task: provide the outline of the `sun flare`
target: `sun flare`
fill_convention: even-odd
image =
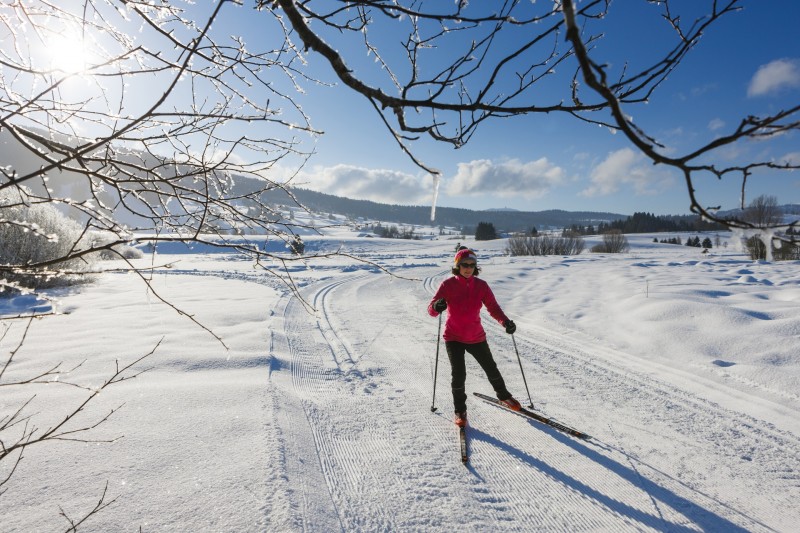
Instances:
[[[87,42],[80,37],[65,34],[61,34],[53,37],[48,44],[48,51],[51,61],[52,68],[68,74],[76,74],[85,71],[91,64],[92,54]]]

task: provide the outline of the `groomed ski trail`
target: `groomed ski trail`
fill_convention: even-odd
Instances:
[[[415,255],[363,238],[375,250],[369,258],[418,281],[392,279],[375,269],[341,263],[292,267],[304,295],[320,312],[309,315],[274,276],[229,259],[197,259],[196,268],[169,268],[154,274],[157,290],[200,318],[206,317],[230,344],[227,353],[202,333],[186,329],[151,296],[141,305],[141,286],[120,273],[68,298],[69,312],[59,319],[71,320],[91,309],[103,334],[86,337],[85,325],[59,329],[73,355],[92,349],[102,362],[112,363],[107,350],[119,344],[116,309],[137,305],[135,334],[149,336],[174,327],[177,337],[153,358],[150,377],[121,384],[119,391],[135,408],[124,420],[125,438],[110,447],[61,442],[58,450],[73,448],[73,455],[35,447],[24,463],[45,459],[30,484],[21,478],[16,520],[2,516],[9,531],[51,530],[61,519],[53,505],[96,504],[97,473],[111,480],[117,502],[92,519],[90,530],[110,531],[141,522],[144,529],[268,531],[448,531],[625,531],[794,532],[800,520],[800,416],[794,389],[748,380],[711,360],[648,349],[634,355],[635,345],[584,327],[568,312],[551,321],[541,309],[526,314],[546,297],[558,298],[558,286],[540,270],[536,279],[519,280],[513,266],[495,270],[487,253],[487,278],[518,327],[515,337],[537,410],[594,436],[589,444],[469,398],[470,463],[460,464],[449,389],[449,365],[441,345],[435,413],[430,412],[437,320],[425,314],[425,305],[447,272],[452,252]],[[484,314],[491,349],[513,392],[526,405],[527,399],[511,337]],[[469,361],[467,391],[492,393],[478,366]],[[596,283],[589,270],[563,277],[562,283]],[[741,275],[740,261],[713,269],[728,277]],[[784,276],[786,293],[796,295],[800,281]],[[601,305],[577,305],[593,313],[602,312]],[[629,332],[632,339],[651,333],[644,328]],[[116,404],[114,397],[103,394],[97,401]],[[683,367],[669,359],[673,356],[691,363]],[[758,337],[769,350],[771,336]]]
[[[798,498],[800,464],[797,437],[767,423],[727,409],[659,379],[658,375],[623,366],[624,354],[596,358],[590,345],[550,332],[520,328],[516,337],[534,399],[550,415],[593,435],[593,443],[585,443],[474,400],[469,403],[470,461],[466,469],[458,460],[449,387],[449,366],[441,346],[435,414],[429,412],[437,327],[423,309],[444,272],[426,267],[403,272],[421,279],[423,283],[392,279],[377,271],[358,271],[316,282],[302,289],[305,298],[319,310],[312,316],[297,301],[286,297],[275,308],[270,326],[272,337],[269,387],[281,449],[276,456],[286,484],[277,488],[267,506],[271,526],[285,531],[789,531],[791,516],[780,515],[781,506]],[[522,401],[525,393],[510,338],[485,319],[493,352],[510,387]],[[757,486],[748,487],[746,498],[734,498],[707,488],[706,478],[713,475],[737,484],[749,483],[748,474],[769,469],[771,494],[785,493],[785,502],[762,498]],[[486,393],[488,385],[476,364],[468,362],[468,389]],[[613,407],[638,405],[635,418],[617,416]]]

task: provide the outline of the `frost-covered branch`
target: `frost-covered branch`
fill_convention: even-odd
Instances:
[[[639,152],[656,164],[674,168],[684,176],[691,210],[705,218],[738,229],[759,229],[741,218],[730,220],[717,215],[717,206],[699,201],[694,182],[709,178],[730,183],[732,188],[744,190],[756,171],[788,171],[800,168],[796,161],[754,160],[731,165],[722,150],[751,139],[765,142],[800,129],[800,105],[790,106],[764,117],[746,116],[729,132],[678,154],[672,153],[663,139],[633,122],[636,107],[648,103],[664,83],[715,28],[744,9],[742,0],[705,0],[689,3],[640,0],[649,10],[644,24],[660,24],[673,40],[660,40],[649,55],[650,59],[637,66],[604,53],[603,41],[610,31],[620,31],[606,22],[609,16],[632,6],[603,0],[540,2],[464,2],[353,0],[332,3],[321,0],[261,0],[257,6],[289,22],[299,46],[324,58],[340,82],[369,100],[397,142],[419,167],[434,174],[438,172],[415,156],[414,143],[424,136],[459,148],[469,142],[478,127],[487,120],[560,113],[586,123],[599,125],[623,134]],[[359,57],[364,51],[376,58],[372,67]],[[796,237],[783,235],[778,237],[792,243]],[[741,209],[747,207],[746,194],[742,194]]]

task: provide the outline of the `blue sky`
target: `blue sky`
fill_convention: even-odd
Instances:
[[[490,119],[482,124],[468,144],[459,149],[424,138],[410,145],[418,159],[442,172],[437,206],[477,209],[506,208],[534,211],[550,209],[606,211],[627,214],[640,210],[658,214],[688,214],[689,198],[682,176],[646,161],[622,135],[562,114]],[[703,36],[699,44],[660,87],[648,103],[624,108],[639,126],[665,144],[668,156],[683,154],[735,129],[743,116],[764,116],[800,103],[800,39],[796,25],[800,18],[800,0],[742,0],[743,11],[727,16]],[[401,151],[371,104],[364,97],[341,85],[321,56],[308,52],[308,71],[326,85],[300,80],[305,94],[297,94],[281,72],[270,69],[264,74],[276,90],[289,94],[311,119],[313,128],[326,132],[308,147],[316,153],[293,179],[297,185],[347,197],[395,204],[430,205],[433,201],[433,179]],[[661,18],[658,3],[642,0],[615,0],[603,25],[605,36],[591,53],[596,62],[610,64],[612,72],[627,63],[634,70],[661,58],[675,43]],[[242,6],[227,2],[213,30],[218,41],[230,35],[243,35],[250,51],[274,50],[284,37],[270,13],[253,11],[253,0],[246,0]],[[754,160],[791,161],[800,164],[800,139],[795,131],[763,141],[739,143],[716,153],[714,162],[727,165]],[[750,175],[746,191],[747,202],[761,194],[776,195],[781,203],[800,203],[800,172],[775,172]],[[341,51],[349,67],[372,83],[384,76],[356,34],[344,39],[334,34],[324,36]],[[699,178],[695,183],[701,204],[729,209],[738,206],[741,184],[734,179]],[[553,104],[571,97],[564,85],[547,82],[537,88],[536,104]],[[398,44],[406,34],[392,34],[383,27],[369,35],[379,38],[382,52],[391,60],[398,58]],[[126,106],[147,106],[160,94],[150,87],[124,88]],[[65,44],[51,46],[46,52],[64,69],[75,49]],[[283,180],[296,170],[287,159],[266,174],[270,179]],[[217,6],[216,2],[199,2],[187,8],[197,12],[197,21]],[[672,6],[693,10],[713,0],[673,0]],[[273,99],[291,115],[291,104],[273,94],[255,92],[251,98]],[[60,91],[75,90],[80,97],[86,90],[85,79],[73,80]],[[103,94],[111,101],[120,98],[117,85],[104,83]],[[562,80],[570,81],[574,65],[556,67]],[[172,98],[186,98],[196,87],[185,84]],[[539,0],[538,6],[551,6],[552,0]],[[509,41],[499,43],[499,49],[513,45]]]
[[[620,134],[564,116],[543,115],[494,120],[484,123],[468,144],[460,149],[424,140],[413,145],[417,157],[443,173],[437,205],[472,209],[507,208],[536,211],[546,209],[589,210],[628,213],[646,211],[658,214],[689,213],[689,200],[682,176],[646,162]],[[667,144],[671,154],[680,153],[732,131],[747,114],[764,115],[800,102],[800,43],[796,25],[800,17],[800,2],[793,0],[743,1],[744,11],[728,16],[707,35],[647,104],[625,109],[638,123]],[[316,144],[316,153],[297,180],[298,184],[333,194],[388,203],[426,205],[432,201],[432,178],[420,169],[399,149],[367,100],[340,85],[335,87],[307,87],[307,95],[300,101],[316,127],[326,132]],[[635,64],[656,56],[669,43],[653,24],[653,7],[646,3],[627,0],[613,2],[606,39],[597,50],[597,59]],[[748,142],[717,155],[721,160],[734,161],[749,157],[800,160],[800,145],[797,133],[767,142]],[[775,194],[781,203],[800,203],[800,173],[772,173],[750,176],[746,192],[749,200],[760,194]],[[740,200],[740,182],[709,179],[696,183],[701,202],[733,209]],[[310,57],[311,66],[325,81],[336,81],[319,58]],[[345,59],[366,56],[363,50],[345,50]],[[347,65],[359,72],[358,59],[350,59]]]

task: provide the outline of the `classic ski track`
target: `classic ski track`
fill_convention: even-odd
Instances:
[[[312,304],[317,311],[317,327],[330,347],[332,356],[338,370],[345,372],[351,371],[358,361],[351,346],[339,335],[332,319],[335,314],[330,311],[330,298],[335,289],[345,284],[352,283],[368,278],[369,274],[362,274],[357,276],[349,276],[344,279],[332,282],[325,285],[320,289],[313,293]]]
[[[279,456],[283,475],[278,478],[285,482],[272,496],[272,504],[281,511],[269,517],[270,529],[278,531],[313,531],[325,524],[332,532],[337,524],[339,530],[344,531],[337,505],[324,471],[324,465],[314,438],[313,428],[302,396],[287,392],[285,388],[296,389],[295,372],[304,363],[298,360],[296,351],[291,347],[288,333],[292,322],[290,308],[301,307],[292,294],[286,293],[274,306],[270,323],[271,339],[270,344],[271,366],[270,379],[276,430],[280,444]],[[308,461],[308,446],[310,442],[314,442],[313,451],[316,455],[316,463]],[[323,484],[327,492],[325,502],[320,496],[320,488]],[[288,365],[290,372],[285,378],[280,371],[284,365]],[[306,420],[297,420],[300,413]]]
[[[449,273],[448,271],[443,271],[433,275],[425,276],[422,281],[422,285],[424,290],[432,296],[435,292],[439,284],[442,280],[445,275]]]
[[[318,461],[341,522],[343,531],[362,529],[371,531],[396,529],[393,512],[378,505],[369,506],[369,512],[364,512],[364,505],[359,503],[363,499],[370,500],[372,487],[378,486],[373,471],[364,468],[364,462],[381,458],[389,461],[399,453],[391,444],[391,438],[370,438],[369,432],[364,432],[363,424],[357,424],[357,428],[350,431],[340,431],[341,420],[331,415],[337,412],[348,412],[347,408],[338,409],[334,407],[353,401],[352,386],[359,381],[358,376],[348,376],[354,370],[358,359],[337,325],[331,302],[337,289],[345,285],[359,282],[370,276],[370,273],[321,281],[303,289],[317,310],[311,332],[305,324],[302,315],[295,313],[287,328],[292,363],[291,371],[294,388],[301,395],[305,415],[312,434]]]
[[[171,268],[157,271],[162,275],[207,276],[239,280],[267,285],[283,293],[274,306],[270,320],[270,355],[272,359],[270,374],[272,411],[275,415],[275,429],[279,446],[274,455],[282,464],[274,466],[283,470],[282,483],[274,488],[268,499],[279,512],[268,513],[267,520],[272,531],[348,531],[343,522],[339,507],[341,499],[336,490],[326,452],[326,444],[309,402],[304,399],[306,394],[318,390],[341,373],[339,358],[353,361],[346,347],[330,333],[333,329],[326,313],[327,328],[325,322],[316,324],[322,336],[329,344],[331,359],[322,363],[315,355],[298,348],[292,339],[298,336],[291,331],[299,324],[294,316],[309,316],[305,309],[275,276],[258,272],[240,272],[224,270],[188,270]],[[324,300],[334,287],[351,280],[347,279],[324,285],[321,293],[314,293],[313,304],[325,306]],[[280,368],[288,363],[290,385],[280,378]],[[288,386],[301,394],[286,394],[282,389]],[[298,413],[303,413],[305,423],[297,419]],[[314,454],[314,461],[308,461],[310,454]]]

